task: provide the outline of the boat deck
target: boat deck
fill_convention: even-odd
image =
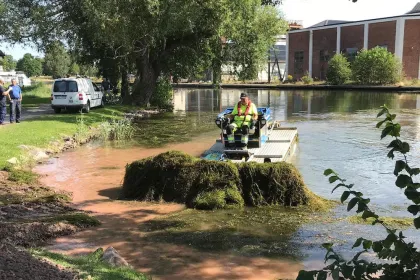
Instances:
[[[271,162],[275,162],[286,161],[290,156],[293,152],[294,147],[297,140],[297,127],[278,127],[270,130],[267,135],[269,139],[259,148],[249,148],[245,150],[240,149],[240,151],[244,151],[244,155],[246,153],[250,155],[247,161],[244,159],[240,160],[231,160],[234,162],[254,162],[263,163],[265,159],[270,159]],[[225,148],[221,140],[216,140],[216,143],[204,154],[220,154],[227,153],[230,151],[239,151]]]

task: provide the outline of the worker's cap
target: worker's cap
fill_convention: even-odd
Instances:
[[[241,98],[246,98],[249,96],[245,93],[241,93],[240,98],[243,99]]]

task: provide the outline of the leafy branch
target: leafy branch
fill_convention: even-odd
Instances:
[[[345,202],[352,196],[347,205],[347,212],[357,207],[356,213],[362,213],[362,219],[374,218],[372,225],[381,224],[388,234],[384,240],[375,241],[358,237],[352,248],[363,246],[363,250],[359,252],[349,261],[342,259],[333,249],[333,243],[324,243],[323,247],[327,250],[325,257],[325,263],[332,262],[322,270],[300,271],[297,280],[305,280],[310,279],[325,280],[330,275],[334,280],[345,279],[420,279],[420,252],[414,247],[414,243],[407,243],[401,230],[397,235],[397,230],[389,228],[382,219],[369,207],[370,199],[364,197],[362,193],[354,190],[354,184],[346,184],[346,180],[342,178],[332,169],[326,169],[323,174],[330,177],[328,179],[331,184],[337,182],[339,183],[333,188],[332,193],[341,187],[346,189],[341,196],[341,203]],[[420,194],[417,190],[420,184],[414,182],[413,178],[420,173],[420,168],[411,168],[408,163],[407,154],[410,150],[409,143],[399,140],[401,128],[400,124],[394,122],[396,115],[390,113],[385,104],[376,117],[386,115],[385,119],[377,123],[376,128],[386,125],[381,134],[381,140],[390,135],[394,140],[386,147],[391,149],[386,156],[394,160],[396,152],[402,154],[403,160],[396,160],[394,171],[396,177],[395,186],[405,190],[404,195],[413,203],[407,209],[414,217],[420,212]],[[359,259],[361,255],[372,250],[379,259],[394,261],[392,263],[378,264]],[[420,229],[420,217],[415,217],[413,222],[416,229]]]

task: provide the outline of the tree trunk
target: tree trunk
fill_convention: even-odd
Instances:
[[[159,70],[157,64],[150,60],[149,54],[150,53],[146,51],[144,55],[140,56],[137,61],[137,67],[139,76],[137,84],[135,86],[133,93],[133,100],[136,105],[141,106],[150,106],[150,100],[156,89],[156,84],[159,74]]]

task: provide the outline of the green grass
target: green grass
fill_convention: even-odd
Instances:
[[[380,220],[384,221],[385,224],[390,227],[396,229],[407,229],[413,226],[413,218],[406,218],[386,217],[380,217]],[[357,224],[362,224],[371,225],[374,220],[374,218],[369,218],[365,220],[362,217],[358,215],[356,216],[352,216],[348,218],[349,222]]]
[[[9,171],[9,175],[8,179],[19,184],[32,184],[36,182],[38,178],[37,174],[34,173],[26,170],[21,170],[10,168],[5,169],[8,171]]]
[[[39,249],[31,249],[30,252],[34,257],[45,259],[69,269],[74,269],[78,271],[80,279],[103,280],[142,280],[151,279],[144,275],[129,268],[119,268],[113,267],[104,263],[100,260],[101,255],[97,251],[86,256],[76,258],[54,253]]]
[[[72,113],[68,113],[46,116],[35,119],[28,119],[19,124],[9,125],[5,126],[0,129],[0,169],[5,168],[7,160],[13,157],[18,157],[23,154],[23,150],[18,147],[21,145],[35,146],[41,148],[47,148],[51,142],[57,140],[61,141],[63,136],[73,136],[78,130],[78,124],[77,119],[83,116],[84,122],[87,126],[95,126],[107,119],[121,117],[123,113],[131,107],[120,106],[107,106],[106,108],[94,109],[88,114]]]
[[[100,221],[95,218],[84,213],[68,213],[70,214],[65,214],[59,215],[49,218],[48,218],[44,221],[49,222],[63,222],[74,225],[78,227],[89,227],[98,226],[101,224]]]
[[[22,104],[23,107],[32,107],[36,106],[40,104],[50,104],[51,89],[52,85],[46,83],[41,82],[37,83],[33,84],[35,85],[25,87],[22,89],[22,93],[23,97]]]

